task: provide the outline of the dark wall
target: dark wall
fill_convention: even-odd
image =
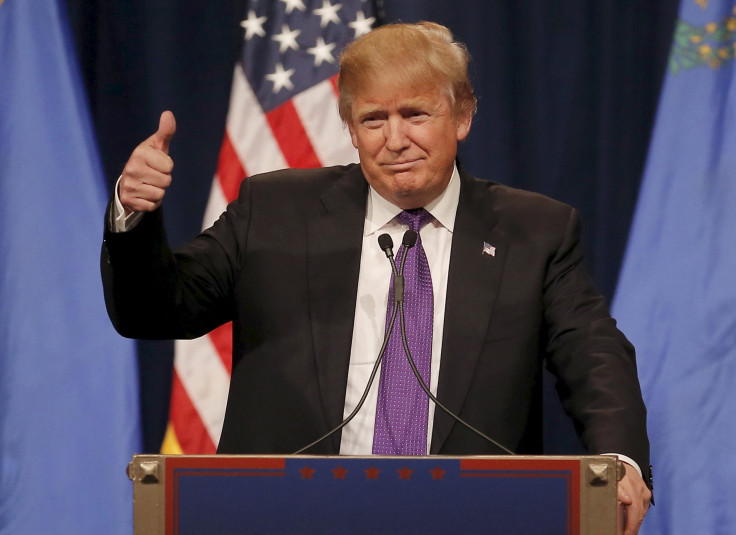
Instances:
[[[675,0],[636,2],[629,0],[508,0],[480,1],[384,0],[385,20],[434,20],[449,26],[460,40],[466,42],[473,58],[472,73],[480,105],[470,137],[460,149],[462,166],[484,178],[545,193],[575,206],[583,213],[590,270],[604,295],[612,296],[634,206],[678,4]],[[177,245],[198,232],[223,132],[233,66],[244,36],[239,25],[249,2],[78,0],[67,0],[89,94],[105,170],[112,185],[133,148],[156,130],[159,112],[170,108],[177,116],[178,129],[170,150],[176,165],[174,182],[167,195],[165,217],[170,240]],[[146,451],[156,451],[162,437],[168,403],[172,344],[162,342],[140,344],[140,355]],[[556,407],[548,409],[546,441],[550,452],[570,451],[575,446],[569,426]],[[549,383],[546,396],[553,399]]]

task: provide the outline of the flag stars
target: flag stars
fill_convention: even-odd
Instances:
[[[321,20],[320,24],[323,29],[331,22],[338,24],[340,20],[337,13],[341,8],[343,4],[331,4],[329,0],[323,0],[322,7],[314,10],[314,13],[320,16]]]
[[[295,73],[295,69],[291,69],[285,70],[281,63],[276,63],[276,72],[266,75],[265,78],[274,84],[273,92],[274,94],[279,92],[283,89],[291,90],[295,87],[291,80],[291,76]]]
[[[375,21],[375,17],[366,18],[364,13],[362,11],[358,11],[356,16],[356,20],[352,22],[348,23],[348,26],[353,29],[355,33],[354,38],[358,39],[357,38],[365,34],[370,32]]]
[[[306,9],[305,4],[304,6],[303,0],[279,0],[285,4],[285,8],[286,14],[291,14],[294,9],[296,9],[299,11],[305,11]]]
[[[251,9],[248,13],[248,18],[240,23],[240,26],[245,29],[245,39],[250,41],[254,36],[265,37],[265,30],[263,29],[263,25],[266,21],[268,17],[257,17],[256,13]]]
[[[314,55],[314,66],[317,67],[321,66],[323,62],[334,63],[335,61],[332,51],[337,45],[333,43],[325,43],[323,38],[321,36],[317,38],[316,44],[314,47],[307,49],[307,53]]]
[[[282,32],[273,36],[272,39],[279,43],[279,52],[282,54],[291,49],[296,50],[300,49],[295,39],[301,34],[301,30],[292,30],[286,25],[282,25]]]

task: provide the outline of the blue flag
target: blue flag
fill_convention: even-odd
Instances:
[[[683,0],[638,203],[612,311],[636,347],[641,384],[649,412],[648,426],[651,440],[656,506],[651,509],[641,532],[647,534],[735,534],[736,530],[736,68],[734,61],[736,19],[735,0]]]
[[[130,534],[132,530],[132,486],[124,472],[132,454],[140,445],[136,360],[133,343],[115,334],[105,312],[99,272],[99,253],[106,194],[94,137],[69,31],[63,0],[0,0],[0,534]]]

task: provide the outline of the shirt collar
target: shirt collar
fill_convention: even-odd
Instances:
[[[444,191],[436,198],[424,207],[435,219],[439,223],[451,232],[453,231],[460,190],[460,182],[459,173],[455,165],[450,180]],[[403,210],[381,196],[370,186],[367,202],[366,219],[364,229],[364,236],[369,236],[385,227]]]

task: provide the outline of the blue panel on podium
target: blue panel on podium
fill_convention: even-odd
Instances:
[[[574,535],[579,533],[579,462],[531,460],[523,464],[499,459],[476,458],[312,457],[258,457],[200,458],[169,458],[166,468],[167,490],[166,533],[180,535],[255,533],[402,533],[424,533],[557,534]]]

